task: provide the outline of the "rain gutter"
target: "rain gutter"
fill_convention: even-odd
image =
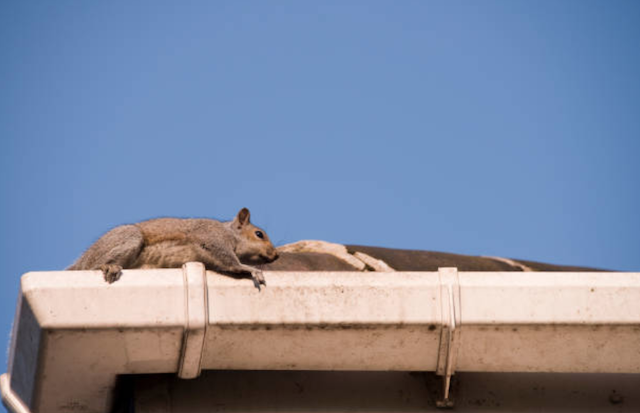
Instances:
[[[266,272],[268,287],[259,292],[249,280],[239,280],[206,271],[200,263],[188,263],[181,269],[126,270],[118,282],[108,285],[97,271],[31,272],[22,277],[10,349],[8,372],[0,377],[1,398],[11,412],[104,412],[110,409],[117,375],[126,374],[176,373],[183,378],[196,378],[202,369],[267,370],[335,370],[434,371],[444,377],[445,405],[449,377],[457,371],[497,372],[640,373],[640,273],[457,272],[453,267],[434,272]]]

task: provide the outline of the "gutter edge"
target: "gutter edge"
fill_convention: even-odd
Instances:
[[[8,373],[3,373],[5,374],[0,375],[0,390],[2,402],[9,411],[13,413],[31,413],[29,409],[15,392],[11,389],[10,382],[10,377]]]

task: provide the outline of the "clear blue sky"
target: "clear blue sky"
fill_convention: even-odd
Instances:
[[[245,205],[277,244],[307,239],[518,258],[639,272],[640,268],[640,2],[636,1],[504,1],[306,2],[3,2],[0,6],[0,330],[8,335],[21,273],[33,270],[60,270],[73,262],[98,236],[113,226],[159,216],[206,216],[228,219]]]

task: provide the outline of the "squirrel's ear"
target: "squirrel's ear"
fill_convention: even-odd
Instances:
[[[238,213],[236,219],[237,220],[239,225],[242,226],[249,223],[250,221],[250,213],[248,209],[246,208],[242,208]]]

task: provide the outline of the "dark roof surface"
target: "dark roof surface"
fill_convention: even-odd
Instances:
[[[397,271],[437,271],[439,267],[456,267],[461,271],[523,271],[523,267],[535,271],[550,271],[579,272],[602,271],[598,269],[575,266],[567,266],[511,259],[503,261],[499,258],[483,257],[431,251],[409,250],[353,245],[347,245],[347,251],[351,254],[359,252],[383,261]],[[357,271],[357,268],[332,254],[319,252],[281,252],[280,257],[276,262],[262,266],[263,270],[278,271]]]

